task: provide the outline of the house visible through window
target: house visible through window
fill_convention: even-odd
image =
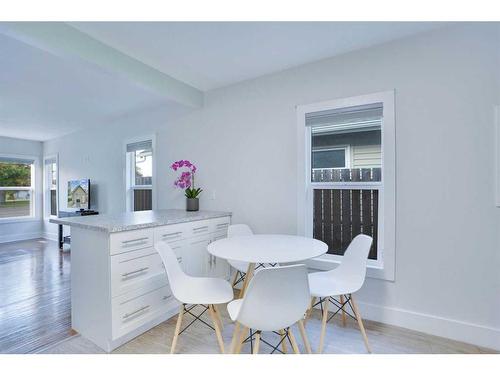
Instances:
[[[0,219],[29,217],[34,215],[34,160],[2,157],[0,157]]]
[[[131,200],[130,205],[131,210],[136,211],[152,210],[152,190],[153,168],[153,155],[152,140],[147,141],[136,142],[127,145],[127,166],[129,194]]]
[[[373,245],[369,255],[370,259],[376,260],[378,256],[377,247],[379,232],[379,209],[381,197],[379,191],[382,187],[382,153],[381,148],[382,104],[375,104],[310,113],[306,114],[306,126],[311,127],[310,135],[311,159],[310,171],[312,194],[312,221],[313,237],[321,240],[329,245],[328,254],[343,255],[353,238],[360,233],[367,234],[374,238]]]

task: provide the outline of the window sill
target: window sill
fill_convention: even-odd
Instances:
[[[322,256],[317,258],[308,260],[305,262],[308,267],[321,271],[326,271],[331,270],[337,267],[341,262],[341,260],[329,259]],[[384,280],[394,282],[394,273],[384,268],[383,265],[367,264],[367,277],[372,278]]]
[[[20,217],[18,218],[0,218],[0,224],[18,223],[27,222],[36,222],[40,221],[38,218],[34,217]]]

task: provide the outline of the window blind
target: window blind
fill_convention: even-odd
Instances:
[[[34,164],[35,160],[31,158],[27,158],[9,157],[0,157],[0,163],[7,163],[20,164],[29,165]]]
[[[127,145],[126,151],[129,152],[134,152],[142,150],[152,150],[152,140],[144,140],[146,141],[135,142]]]
[[[381,103],[352,107],[307,113],[306,116],[306,126],[312,127],[312,133],[336,132],[354,131],[358,130],[365,131],[373,129],[380,129],[383,115],[383,108]]]

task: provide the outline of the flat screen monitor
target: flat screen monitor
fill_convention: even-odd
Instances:
[[[68,197],[67,204],[68,208],[81,209],[90,209],[90,179],[81,179],[79,180],[74,180],[68,181]]]

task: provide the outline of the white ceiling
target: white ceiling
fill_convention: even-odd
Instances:
[[[67,134],[86,127],[110,120],[120,115],[156,105],[166,104],[164,99],[153,93],[144,89],[129,81],[79,60],[63,59],[8,37],[0,34],[0,136],[37,140],[45,140]]]
[[[424,22],[283,22],[198,22],[90,22],[85,23],[70,23],[75,27],[101,41],[118,49],[163,72],[202,90],[209,90],[322,59],[440,27],[444,23]]]
[[[76,28],[136,59],[188,84],[205,91],[277,71],[439,27],[439,23],[212,23],[125,23],[107,22],[103,23],[70,23]],[[32,46],[6,35],[0,34],[0,136],[38,140],[43,141],[99,124],[130,113],[160,107],[173,111],[179,109],[173,103],[122,76],[77,58],[63,57]]]

